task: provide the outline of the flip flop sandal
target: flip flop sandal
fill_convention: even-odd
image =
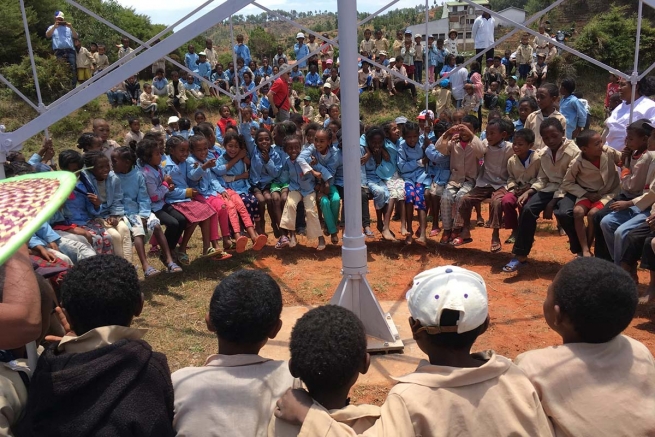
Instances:
[[[159,270],[157,270],[151,266],[150,266],[145,270],[144,275],[147,279],[148,278],[155,276],[161,273]]]
[[[518,259],[514,258],[508,262],[503,268],[503,272],[508,273],[510,273],[517,272],[519,269],[527,264],[527,261],[521,263]]]
[[[457,237],[453,239],[451,243],[452,246],[457,247],[467,244],[471,243],[474,240],[471,238],[467,238]]]
[[[411,233],[407,235],[404,241],[405,244],[408,245],[412,244],[413,238],[412,234]]]
[[[200,257],[212,257],[217,255],[221,253],[212,247],[211,247],[207,249],[207,251]]]
[[[331,237],[331,243],[335,245],[339,243],[339,237],[336,235]]]
[[[442,231],[438,228],[431,230],[429,237],[435,237]]]
[[[476,222],[476,226],[479,227],[483,227],[485,226],[485,222],[484,219],[478,219]]]
[[[365,231],[365,236],[368,238],[375,238],[375,234],[370,230],[366,230],[368,231]]]
[[[167,272],[170,273],[179,273],[183,271],[183,269],[175,263],[173,262],[167,265]]]
[[[236,252],[239,253],[243,253],[246,249],[247,244],[249,240],[248,238],[244,236],[240,236],[236,241]]]
[[[255,251],[259,251],[260,250],[267,244],[268,238],[265,234],[260,234],[255,241],[253,247],[251,248]]]
[[[500,242],[496,242],[498,243],[492,243],[490,251],[492,253],[497,253],[501,251],[502,250],[502,246]]]
[[[232,258],[232,255],[225,252],[216,251],[217,255],[212,258],[213,260],[220,261]]]
[[[450,238],[451,236],[445,233],[443,233],[441,238],[439,242],[439,244],[444,245],[448,245],[450,241]]]
[[[317,251],[321,251],[325,250],[326,246],[325,244],[320,244],[320,242],[316,249]]]
[[[275,245],[275,249],[281,249],[289,246],[289,241],[288,237],[284,236],[281,236],[278,241]]]
[[[514,244],[516,240],[516,237],[514,236],[510,236],[505,242],[505,244]]]
[[[179,263],[185,266],[191,265],[190,264],[190,260],[188,254],[180,252],[177,252],[177,258]]]
[[[414,240],[414,243],[420,246],[425,247],[427,246],[427,244],[426,242],[419,239],[415,239],[417,240]]]

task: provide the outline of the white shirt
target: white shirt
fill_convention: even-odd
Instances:
[[[448,77],[451,82],[451,87],[453,98],[456,100],[461,100],[465,97],[464,85],[468,78],[468,72],[465,68],[461,68],[454,73],[451,72]]]
[[[630,115],[630,105],[623,102],[617,106],[605,122],[608,132],[606,139],[606,143],[611,147],[617,150],[621,151],[625,148],[626,129],[629,123]],[[652,122],[655,121],[655,102],[647,97],[643,96],[634,101],[634,105],[632,121],[643,119],[648,119]]]
[[[486,19],[479,15],[475,20],[472,29],[472,33],[474,37],[474,43],[475,49],[485,49],[494,43],[494,35],[495,21],[493,17]]]

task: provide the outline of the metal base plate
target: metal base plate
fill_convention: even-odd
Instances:
[[[385,314],[387,324],[395,339],[393,342],[387,341],[367,334],[367,352],[377,354],[390,353],[403,353],[404,345],[389,312]]]

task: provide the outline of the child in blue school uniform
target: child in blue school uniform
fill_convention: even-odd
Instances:
[[[137,157],[135,152],[129,147],[121,147],[112,151],[112,164],[115,173],[120,181],[123,192],[123,199],[126,221],[134,241],[134,245],[146,279],[161,273],[149,264],[145,250],[145,243],[153,234],[161,250],[161,261],[166,266],[169,273],[183,272],[181,268],[174,262],[159,221],[152,211],[151,201],[147,191],[145,178],[136,165]]]
[[[204,78],[209,81],[211,80],[211,74],[212,70],[211,65],[207,60],[205,52],[201,52],[198,54],[199,58],[197,63],[197,67],[194,71],[200,76]],[[200,86],[206,96],[210,95],[210,90],[209,86],[206,82],[202,82],[196,78],[195,81]]]
[[[237,42],[233,49],[235,54],[237,58],[243,59],[245,65],[249,65],[251,60],[251,56],[249,48],[244,42],[244,37],[242,34],[238,34],[236,38]]]
[[[166,143],[166,147],[169,154],[162,164],[164,174],[170,177],[168,185],[174,187],[165,196],[165,201],[171,205],[176,211],[183,215],[188,224],[185,230],[176,255],[179,262],[184,265],[188,265],[190,261],[186,250],[194,229],[200,224],[203,244],[202,255],[214,255],[209,251],[210,245],[210,219],[216,213],[208,204],[192,199],[198,195],[198,191],[189,187],[187,177],[187,159],[189,155],[189,142],[180,136],[173,136]]]
[[[252,192],[257,199],[260,219],[256,224],[256,231],[261,234],[265,234],[265,213],[267,208],[274,234],[279,234],[279,223],[281,216],[277,213],[281,210],[279,195],[275,197],[271,190],[272,182],[280,176],[282,163],[276,150],[270,148],[273,142],[271,133],[266,128],[260,128],[252,136],[250,121],[253,115],[248,111],[243,109],[242,115],[243,122],[240,126],[239,131],[244,138],[250,161],[250,176],[249,180],[252,187]]]
[[[315,190],[316,182],[315,171],[304,172],[301,167],[298,158],[301,152],[302,138],[298,135],[294,134],[284,138],[285,150],[288,156],[282,168],[282,172],[284,176],[288,175],[289,191],[280,223],[280,229],[282,234],[275,248],[293,247],[297,246],[296,231],[296,216],[298,205],[302,200],[305,208],[306,228],[307,238],[318,238],[317,251],[325,250],[326,244],[322,233],[315,201],[316,197]]]
[[[250,93],[245,96],[250,97],[251,103],[253,106],[255,114],[257,110],[258,97],[256,92],[252,91],[256,86],[253,80],[253,76],[252,72],[248,71],[249,72],[244,72],[243,77],[244,78],[242,86],[242,93]]]
[[[197,69],[197,65],[198,63],[199,57],[197,53],[195,53],[195,46],[191,44],[189,45],[188,46],[188,51],[185,55],[184,63],[189,70],[193,71]]]
[[[365,135],[366,143],[370,156],[363,167],[368,190],[372,195],[378,224],[382,223],[382,229],[381,231],[383,239],[390,241],[395,241],[395,237],[391,233],[389,229],[389,221],[384,219],[391,216],[389,210],[393,208],[396,199],[391,199],[389,189],[386,182],[396,171],[396,163],[391,161],[390,155],[384,146],[385,140],[384,132],[380,127],[374,126],[367,131]]]
[[[405,240],[405,244],[411,244],[413,239],[412,225],[414,208],[418,209],[420,231],[419,236],[416,240],[417,244],[425,246],[427,244],[426,233],[426,222],[427,216],[425,199],[424,194],[425,187],[424,183],[429,179],[422,164],[422,160],[424,156],[424,150],[419,144],[419,138],[420,130],[418,124],[411,122],[407,122],[403,128],[403,135],[398,152],[398,167],[401,176],[405,182],[405,201],[407,228],[407,234]]]
[[[320,206],[328,233],[330,234],[332,244],[337,244],[339,240],[338,235],[338,222],[341,198],[335,185],[334,180],[337,168],[341,163],[341,156],[338,150],[332,147],[333,137],[332,130],[323,128],[315,132],[313,144],[302,150],[297,160],[303,174],[312,173],[317,181],[317,188],[320,198]],[[315,164],[311,165],[314,160]]]

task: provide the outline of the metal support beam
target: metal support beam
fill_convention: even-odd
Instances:
[[[12,146],[23,142],[52,124],[60,120],[105,92],[131,74],[153,64],[157,60],[163,57],[194,37],[210,28],[217,23],[227,18],[252,2],[252,0],[226,0],[226,1],[191,23],[142,53],[137,57],[132,58],[117,68],[61,103],[56,111],[50,110],[44,112],[12,133],[0,133],[0,148],[7,150]]]
[[[367,334],[382,340],[382,345],[369,343],[369,348],[378,350],[394,343],[393,348],[403,348],[390,316],[384,314],[365,277],[367,270],[367,250],[362,229],[360,154],[359,137],[359,105],[357,51],[357,17],[356,0],[338,0],[339,35],[341,40],[350,42],[340,46],[340,53],[342,128],[342,146],[344,174],[344,190],[345,230],[342,247],[342,270],[343,278],[330,302],[352,310],[362,321]]]

